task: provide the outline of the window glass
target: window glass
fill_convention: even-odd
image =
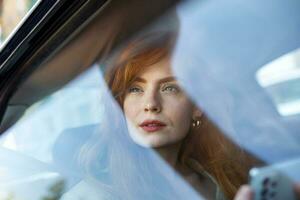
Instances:
[[[283,116],[287,116],[299,115],[299,96],[300,92],[299,90],[300,54],[300,49],[296,49],[295,51],[289,52],[264,66],[258,70],[256,74],[256,78],[261,87],[265,88],[268,92],[272,98],[273,102],[275,105],[279,114]]]
[[[198,8],[199,12],[191,12],[188,6],[181,10],[181,30],[174,56],[175,73],[184,78],[187,91],[193,98],[210,116],[217,125],[223,129],[225,134],[231,137],[235,142],[244,147],[268,163],[274,163],[299,157],[299,137],[297,133],[300,118],[296,116],[289,118],[280,116],[268,93],[270,91],[275,102],[279,102],[279,91],[275,97],[275,88],[267,88],[259,84],[256,77],[263,75],[264,66],[277,58],[294,50],[295,65],[290,65],[281,63],[279,68],[288,74],[291,68],[296,70],[296,51],[299,47],[300,42],[298,37],[299,29],[295,28],[300,21],[293,18],[299,14],[296,10],[299,6],[299,1],[291,1],[283,5],[278,1],[271,10],[268,2],[261,3],[253,2],[248,4],[224,3],[195,3],[193,9]],[[292,79],[287,89],[281,89],[280,99],[297,98],[297,88],[296,79]],[[230,11],[236,5],[240,6],[244,13]],[[278,28],[279,24],[284,24],[285,29]],[[222,12],[214,12],[222,7]],[[271,38],[266,36],[272,34]],[[264,80],[259,79],[260,83]]]
[[[188,1],[178,5],[123,43],[106,57],[96,58],[94,64],[86,71],[58,91],[29,107],[21,119],[0,138],[0,162],[4,163],[0,169],[0,194],[5,198],[21,199],[26,195],[27,199],[133,199],[233,199],[241,185],[249,183],[249,171],[255,167],[275,167],[292,181],[300,182],[300,151],[298,99],[298,67],[300,39],[299,12],[300,3],[296,0],[282,1],[263,1],[256,0],[251,2],[227,1]]]
[[[57,184],[61,187],[59,192],[64,192],[62,199],[96,199],[109,197],[116,199],[119,192],[112,192],[113,188],[109,189],[103,186],[103,189],[98,189],[98,185],[110,183],[107,159],[118,162],[133,159],[132,156],[147,157],[147,163],[142,167],[148,167],[147,172],[151,180],[144,187],[149,184],[148,188],[139,187],[135,181],[131,179],[130,186],[138,193],[129,195],[145,195],[151,199],[156,195],[154,191],[159,190],[162,197],[167,198],[166,196],[180,197],[182,192],[196,198],[198,195],[149,148],[142,148],[136,145],[132,147],[128,143],[120,133],[125,133],[128,127],[124,124],[122,112],[111,96],[102,77],[99,65],[94,65],[91,69],[57,92],[32,106],[18,123],[4,134],[1,140],[3,155],[10,155],[10,158],[4,158],[7,164],[1,167],[9,174],[14,174],[14,178],[7,175],[0,180],[7,185],[3,192],[6,196],[13,195],[18,199],[23,193],[20,188],[26,188],[26,193],[32,199],[43,199],[47,193],[52,192],[51,188]],[[110,166],[116,174],[111,174],[116,176],[120,173],[133,173],[134,177],[144,171],[140,168],[135,167],[135,163],[128,162],[129,168],[124,171],[124,166],[116,165],[116,169]],[[176,192],[173,187],[179,184],[182,190]],[[109,151],[116,151],[116,153],[107,154],[110,146],[115,147]],[[130,150],[124,152],[123,146],[129,145]],[[165,184],[172,180],[174,181],[171,187]],[[167,174],[165,178],[161,178],[158,174]],[[14,166],[16,161],[23,167]],[[155,163],[156,169],[148,168]],[[39,183],[39,188],[31,187]],[[25,182],[30,188],[24,187]],[[143,194],[146,190],[150,194]],[[120,144],[123,148],[117,149]],[[120,130],[116,132],[115,126]],[[15,174],[19,169],[21,173]],[[123,180],[119,177],[118,182]],[[152,189],[149,186],[156,186]],[[37,195],[36,190],[40,190]]]
[[[56,141],[64,141],[63,136],[64,131],[73,128],[85,126],[98,123],[102,114],[102,108],[99,96],[101,89],[99,86],[100,74],[97,67],[95,66],[60,90],[48,97],[30,107],[16,125],[7,131],[1,138],[1,159],[5,164],[1,165],[2,171],[6,173],[1,175],[1,191],[3,199],[11,196],[15,199],[23,199],[25,195],[29,199],[43,199],[54,196],[57,200],[67,187],[80,177],[80,173],[76,174],[74,169],[77,166],[72,166],[72,158],[67,159],[70,154],[78,142],[86,137],[79,135],[75,138],[67,134],[68,142],[60,144]],[[68,171],[68,166],[74,170],[67,173],[61,171]],[[87,197],[90,195],[85,193]]]
[[[7,132],[6,136],[2,137],[2,145],[7,148],[20,151],[47,163],[52,160],[51,150],[54,143],[60,132],[61,132],[67,128],[78,127],[99,122],[102,111],[100,110],[102,109],[99,99],[99,86],[100,74],[96,67],[94,67],[85,74],[82,75],[57,92],[30,107],[19,122],[12,129]],[[30,142],[38,139],[39,143],[32,142]]]
[[[0,33],[1,35],[0,44],[4,41],[15,28],[24,17],[34,5],[39,0],[1,0],[0,3],[0,22],[1,20],[0,27]]]

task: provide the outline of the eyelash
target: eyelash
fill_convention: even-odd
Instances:
[[[134,86],[132,88],[131,86],[128,90],[129,93],[139,93],[144,91],[139,87],[135,86]]]
[[[167,85],[163,87],[162,90],[163,92],[178,93],[180,91],[178,86],[174,85]]]
[[[173,93],[178,93],[180,90],[178,86],[174,85],[166,85],[164,86],[163,86],[161,90],[162,92]],[[137,86],[133,86],[129,88],[128,91],[130,93],[139,93],[144,92],[143,89]]]

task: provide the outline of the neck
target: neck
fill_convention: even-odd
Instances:
[[[176,167],[178,160],[178,156],[180,148],[182,143],[180,142],[181,143],[177,143],[166,146],[155,148],[155,149],[160,156],[171,166],[174,168]]]

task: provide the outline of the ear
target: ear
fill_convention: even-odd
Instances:
[[[200,109],[195,106],[194,106],[193,110],[192,119],[196,120],[197,119],[201,118],[203,114],[203,113]]]

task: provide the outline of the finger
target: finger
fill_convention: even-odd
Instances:
[[[246,185],[242,185],[244,186],[241,186],[236,195],[234,199],[235,200],[252,200],[253,198],[253,192],[251,188],[249,187],[251,186]]]
[[[294,190],[296,194],[298,200],[299,198],[300,200],[300,183],[296,183],[294,186]]]

